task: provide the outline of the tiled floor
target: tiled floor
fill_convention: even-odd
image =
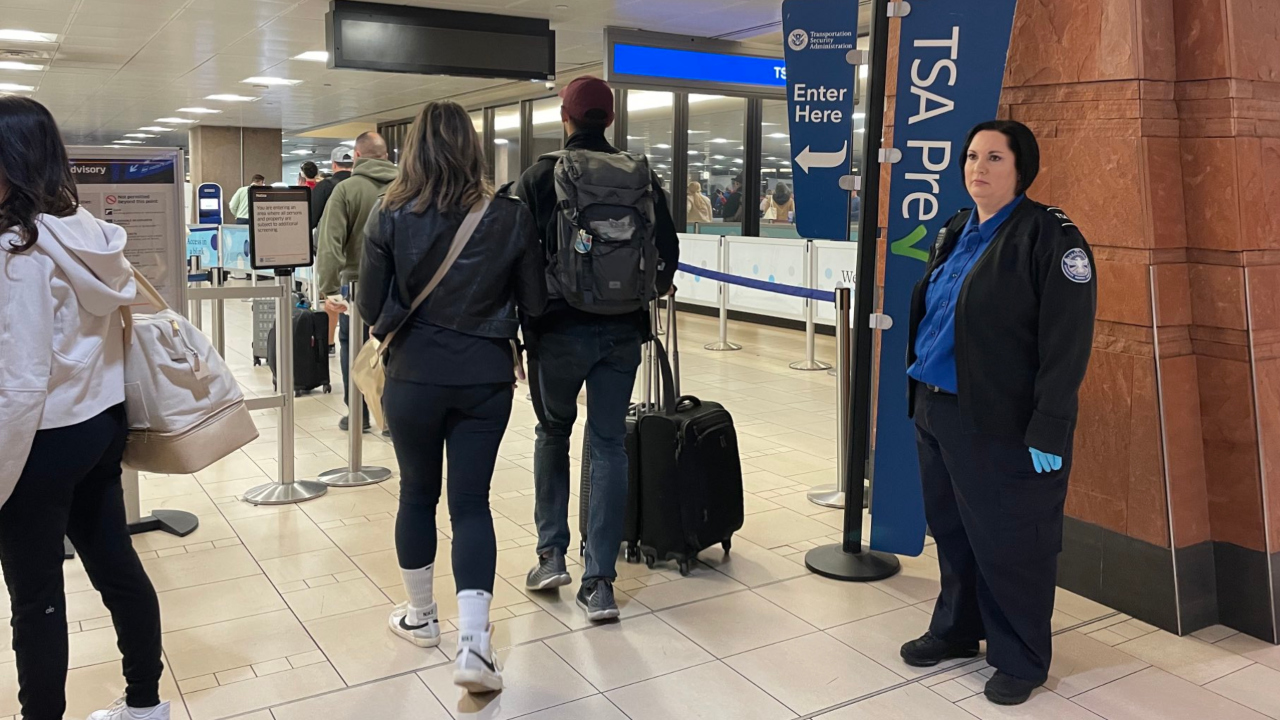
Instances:
[[[809,574],[802,565],[807,549],[837,540],[841,514],[807,503],[805,490],[834,480],[834,380],[825,373],[792,372],[786,365],[802,356],[800,333],[734,325],[731,333],[747,350],[722,355],[701,350],[716,330],[710,319],[682,317],[684,391],[722,402],[734,413],[741,438],[748,517],[729,558],[711,549],[687,579],[670,567],[619,564],[622,623],[592,628],[572,602],[572,587],[550,596],[526,594],[520,581],[532,560],[532,409],[518,401],[494,482],[493,504],[500,547],[494,617],[508,689],[494,697],[470,698],[451,684],[452,633],[439,649],[421,650],[389,635],[386,614],[403,597],[392,544],[397,483],[338,491],[300,506],[258,508],[237,500],[244,491],[275,477],[277,457],[275,413],[258,413],[262,439],[196,476],[142,478],[143,508],[178,507],[200,515],[200,530],[185,539],[149,533],[135,540],[162,599],[167,667],[163,689],[181,719],[484,720],[780,720],[800,717],[827,720],[1010,718],[1140,720],[1280,718],[1280,649],[1218,627],[1181,639],[1068,592],[1059,593],[1055,659],[1049,684],[1020,709],[996,708],[980,696],[991,670],[981,659],[922,672],[898,661],[898,646],[925,630],[938,585],[932,547],[891,580],[867,585],[838,584]],[[107,615],[77,561],[66,564],[71,633],[70,718],[79,719],[120,694],[119,656]],[[339,395],[316,395],[297,403],[298,473],[313,475],[345,462],[348,440],[336,427],[342,405]],[[250,394],[270,393],[270,373],[248,359],[249,304],[228,303],[228,359]],[[447,512],[441,507],[437,592],[447,631],[455,614]],[[0,720],[16,712],[16,678],[9,643],[0,644]],[[365,435],[365,462],[396,468],[392,447],[377,436]],[[830,341],[821,338],[820,356],[832,356]]]

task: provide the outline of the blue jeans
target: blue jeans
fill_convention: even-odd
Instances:
[[[600,578],[612,581],[616,576],[616,561],[621,546],[628,495],[628,460],[625,449],[626,419],[641,358],[642,334],[633,322],[620,320],[588,323],[566,323],[551,332],[539,335],[538,368],[539,396],[542,404],[535,448],[535,518],[539,534],[538,553],[556,550],[567,554],[570,542],[568,507],[570,496],[570,439],[578,411],[577,399],[585,382],[587,390],[587,428],[591,442],[591,492],[586,543],[584,581]]]
[[[338,331],[338,338],[340,345],[338,353],[343,384],[343,396],[344,404],[349,404],[349,388],[350,362],[350,322],[348,313],[339,314]],[[363,405],[363,421],[365,425],[369,425],[369,413],[367,405]],[[349,286],[344,285],[341,290],[342,296],[350,301]],[[368,342],[370,335],[370,329],[367,323],[364,327],[364,341]]]

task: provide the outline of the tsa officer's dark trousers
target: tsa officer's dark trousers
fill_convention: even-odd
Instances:
[[[1061,551],[1063,515],[1071,458],[1069,450],[1060,471],[1037,475],[1027,447],[1017,439],[968,433],[963,429],[957,397],[919,387],[914,415],[927,521],[935,538],[941,574],[941,591],[929,629],[933,635],[956,644],[973,645],[986,638],[988,664],[1016,678],[1037,682],[1046,680],[1051,659],[1051,619],[1054,604],[1058,555]]]

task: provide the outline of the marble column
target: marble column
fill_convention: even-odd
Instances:
[[[1184,635],[1216,622],[1276,642],[1280,535],[1280,48],[1280,4],[1255,0],[1041,0],[1018,5],[1000,115],[1025,122],[1037,132],[1043,150],[1043,173],[1029,195],[1067,211],[1096,250],[1100,297],[1093,360],[1083,388],[1060,585]]]
[[[228,127],[200,125],[190,130],[190,176],[193,187],[210,182],[219,184],[223,189],[224,219],[234,222],[227,205],[237,189],[248,184],[253,175],[262,174],[269,184],[282,181],[282,135],[280,129]]]

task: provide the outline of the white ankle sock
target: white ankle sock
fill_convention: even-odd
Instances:
[[[488,630],[490,605],[493,597],[490,593],[480,590],[461,590],[457,595],[459,614],[458,624],[460,632],[483,632]]]
[[[424,622],[428,613],[434,606],[433,583],[434,563],[423,568],[414,570],[401,569],[402,577],[409,600],[408,616],[405,620],[411,625],[419,625]]]

